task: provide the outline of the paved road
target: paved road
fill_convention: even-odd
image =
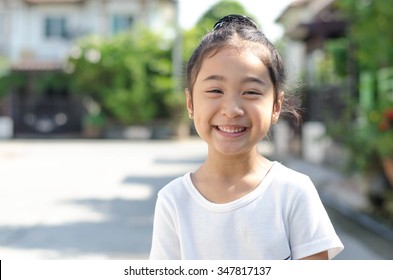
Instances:
[[[205,145],[197,139],[180,141],[90,141],[36,140],[32,141],[18,140],[0,142],[0,258],[53,259],[146,259],[149,251],[155,198],[157,191],[166,183],[189,170],[195,169],[202,161],[206,153]],[[337,229],[347,248],[339,259],[393,259],[391,244],[350,222],[333,210],[329,210]]]

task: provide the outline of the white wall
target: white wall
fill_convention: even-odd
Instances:
[[[1,24],[2,21],[9,22],[3,30],[0,29],[0,51],[7,52],[2,54],[9,57],[12,62],[16,62],[23,58],[31,58],[41,60],[53,60],[60,61],[64,59],[73,43],[72,38],[68,39],[60,38],[45,38],[45,18],[48,16],[61,16],[67,19],[68,28],[77,35],[81,35],[91,33],[96,33],[104,35],[111,35],[112,16],[115,14],[122,14],[135,16],[135,20],[143,23],[155,28],[165,28],[172,19],[173,13],[168,12],[169,5],[165,8],[156,5],[163,5],[163,2],[154,0],[147,1],[146,9],[146,13],[142,13],[139,5],[141,1],[109,1],[87,0],[81,4],[52,4],[26,5],[23,0],[8,1],[8,9],[0,3],[0,27],[5,26]],[[2,34],[8,34],[7,40]]]
[[[56,60],[60,60],[63,58],[72,42],[61,38],[45,38],[45,18],[48,16],[63,16],[70,22],[74,22],[75,27],[81,26],[82,22],[81,21],[84,17],[82,12],[78,8],[67,5],[57,5],[41,5],[23,6],[15,7],[11,12],[11,22],[10,55],[11,61],[16,61],[22,58],[31,56],[31,58]]]

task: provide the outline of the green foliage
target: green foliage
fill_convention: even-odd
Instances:
[[[338,14],[342,15],[348,26],[345,38],[336,39],[328,42],[325,47],[328,56],[334,60],[335,75],[348,79],[349,85],[347,98],[344,102],[346,106],[343,114],[339,117],[335,116],[332,122],[328,124],[328,134],[347,149],[350,155],[348,165],[350,171],[360,172],[369,181],[370,185],[376,183],[369,178],[386,178],[386,188],[382,189],[378,187],[374,188],[370,186],[370,210],[391,225],[393,214],[393,192],[389,185],[393,188],[393,182],[390,178],[391,172],[386,169],[386,161],[393,158],[393,49],[390,44],[393,40],[393,34],[391,30],[393,23],[393,6],[391,1],[381,0],[336,0],[335,4],[338,9]]]
[[[348,58],[347,51],[349,47],[349,43],[347,38],[340,38],[342,39],[338,39],[327,41],[326,44],[325,49],[327,53],[328,56],[332,61],[334,72],[329,75],[334,76],[336,75],[340,77],[344,77],[348,75]]]
[[[380,158],[393,158],[393,103],[391,103],[389,109],[383,110],[376,110],[370,113],[369,120],[369,124],[374,131],[376,137],[376,141],[373,141],[374,147]]]
[[[236,1],[230,0],[222,0],[213,6],[204,14],[202,16],[197,22],[197,27],[204,35],[208,31],[210,31],[215,23],[224,16],[230,14],[237,14],[250,15],[240,3]]]
[[[350,23],[349,36],[353,42],[357,52],[357,58],[361,69],[376,70],[381,67],[385,67],[393,65],[393,48],[390,46],[393,41],[393,33],[391,29],[393,25],[393,6],[391,1],[381,0],[341,0],[335,2],[338,8],[343,11],[345,19]]]
[[[251,18],[255,18],[251,14],[247,12],[243,6],[237,1],[229,0],[222,0],[212,6],[209,10],[205,12],[197,22],[195,26],[189,30],[185,31],[183,37],[184,38],[183,43],[183,58],[186,62],[190,56],[192,52],[198,44],[203,36],[212,29],[215,23],[224,16],[230,14],[240,14],[250,16]]]
[[[391,69],[381,69],[370,79],[371,83],[367,86],[371,88],[361,87],[360,96],[368,94],[372,96],[365,98],[361,98],[360,104],[357,100],[351,99],[346,100],[346,109],[340,118],[333,120],[328,129],[330,135],[347,147],[351,155],[350,164],[353,168],[365,171],[372,171],[381,168],[380,164],[383,159],[388,158],[393,158],[393,97],[389,88],[385,89],[382,85],[389,84],[393,87],[393,77],[386,75],[386,73],[393,73],[393,68]],[[371,75],[362,75],[362,77],[367,77]]]
[[[49,89],[50,89],[56,92],[60,92],[65,89],[67,89],[69,82],[69,77],[64,72],[60,71],[47,71],[49,72],[44,72],[37,74],[36,78],[34,79],[35,81],[32,86],[32,89],[34,93],[41,94],[45,92]],[[28,75],[26,72],[24,75]]]
[[[13,72],[9,72],[4,75],[0,77],[0,98],[5,95],[8,94],[11,89],[16,88],[22,86],[26,83],[27,77],[22,73]]]
[[[351,75],[353,79],[358,81],[359,96],[353,95],[351,100],[347,100],[347,111],[338,122],[336,121],[331,133],[340,139],[350,149],[354,166],[359,167],[364,170],[378,168],[379,161],[383,158],[393,156],[393,129],[391,117],[393,108],[393,97],[391,93],[393,89],[393,77],[391,68],[393,64],[393,49],[390,44],[393,40],[393,34],[391,30],[393,23],[393,6],[390,1],[382,0],[342,0],[334,2],[348,25],[347,37],[330,41],[326,44],[327,53],[333,58],[336,73],[341,76]],[[349,59],[353,59],[352,64],[356,63],[356,69],[352,68],[352,73],[348,72]]]
[[[5,81],[1,78],[4,76],[8,76],[9,72],[9,62],[7,58],[1,55],[0,56],[0,77],[1,81]],[[4,90],[3,90],[0,88],[0,98],[1,97],[3,93],[4,95]],[[0,82],[0,87],[3,85]]]
[[[109,39],[95,36],[84,38],[71,50],[66,70],[71,78],[71,90],[77,94],[91,97],[101,108],[103,114],[109,118],[126,125],[135,124],[145,124],[155,119],[172,118],[173,99],[176,94],[173,90],[171,55],[171,45],[159,35],[142,28],[138,28],[134,32],[119,34]]]

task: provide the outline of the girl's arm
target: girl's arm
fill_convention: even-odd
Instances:
[[[325,251],[309,256],[308,256],[304,258],[299,259],[301,260],[328,260],[328,252],[326,251]]]

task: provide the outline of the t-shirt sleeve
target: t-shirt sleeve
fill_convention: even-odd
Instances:
[[[291,213],[289,221],[290,225],[290,241],[292,253],[292,259],[299,259],[324,251],[328,251],[329,259],[333,258],[342,251],[344,247],[336,233],[334,228],[314,185],[308,177],[305,177],[304,181],[292,204]]]
[[[153,229],[152,243],[149,260],[168,260],[179,259],[181,258],[179,241],[175,226],[174,219],[174,214],[171,210],[169,201],[159,194],[157,199],[154,218]]]

